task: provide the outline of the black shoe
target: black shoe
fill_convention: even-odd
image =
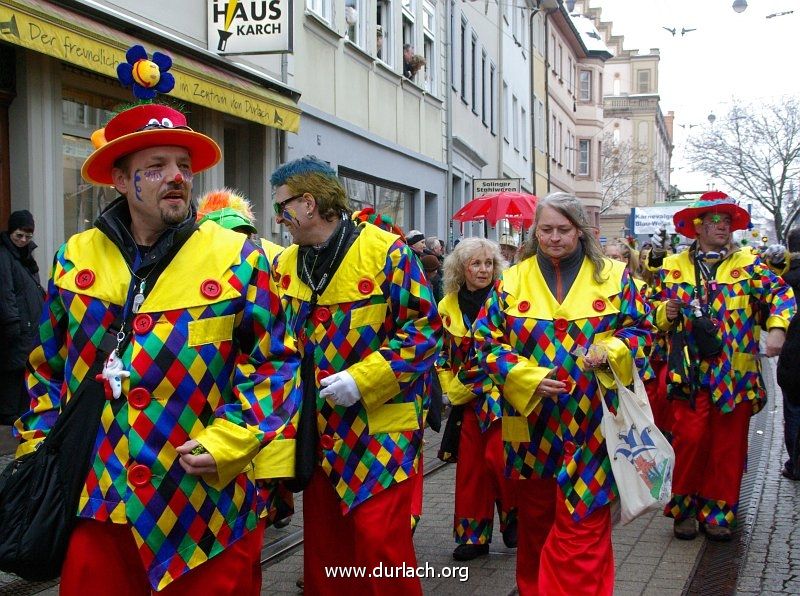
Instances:
[[[460,544],[453,552],[453,559],[460,561],[468,561],[476,558],[480,556],[486,556],[489,552],[489,544],[483,544],[477,545],[473,544]]]
[[[518,534],[517,530],[518,526],[517,519],[515,518],[509,522],[504,530],[501,532],[503,541],[506,547],[511,548],[517,548],[518,544]]]
[[[790,480],[796,481],[800,480],[800,477],[796,476],[791,470],[786,467],[783,467],[781,471],[781,475],[786,478]]]
[[[686,518],[688,519],[679,520],[675,519],[673,523],[673,532],[675,537],[682,540],[692,540],[696,538],[697,534],[697,521],[693,518]]]
[[[292,515],[288,516],[273,522],[273,528],[280,529],[286,527],[291,523],[292,519]]]

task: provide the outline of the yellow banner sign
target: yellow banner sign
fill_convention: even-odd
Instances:
[[[51,5],[42,5],[40,9],[16,1],[0,0],[0,40],[33,50],[116,79],[116,65],[126,60],[125,52],[128,47],[140,41],[132,37]],[[176,79],[176,85],[170,95],[191,103],[220,111],[268,126],[292,132],[299,131],[300,110],[291,100],[242,79],[238,79],[218,69],[170,53],[174,63],[170,71]],[[151,55],[155,49],[167,53],[164,49],[143,44]]]

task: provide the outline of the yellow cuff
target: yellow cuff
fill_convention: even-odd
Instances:
[[[523,359],[516,365],[512,367],[506,378],[505,384],[502,388],[503,395],[516,411],[527,418],[541,400],[541,397],[534,394],[535,390],[543,379],[552,371],[548,368],[535,366],[528,360]]]
[[[211,486],[220,490],[232,481],[245,470],[259,451],[260,443],[253,432],[224,419],[215,418],[211,426],[204,428],[197,436],[191,437],[202,444],[215,460],[217,468],[217,475],[204,475],[203,479]]]
[[[674,325],[675,321],[670,322],[667,318],[666,313],[666,302],[662,302],[657,308],[654,319],[656,327],[661,331],[669,331]]]
[[[766,325],[767,330],[770,331],[774,328],[780,329],[784,330],[784,331],[788,329],[789,323],[784,317],[775,315],[768,317]]]
[[[627,386],[633,383],[632,374],[632,365],[633,363],[631,350],[624,341],[615,337],[610,337],[600,343],[607,349],[607,362],[622,383]],[[616,387],[616,382],[612,373],[607,370],[598,369],[595,374],[605,388],[612,389]]]
[[[447,389],[448,399],[452,405],[463,405],[473,400],[476,396],[469,388],[459,381],[457,377],[453,377]]]
[[[373,410],[400,393],[400,387],[395,374],[390,365],[379,351],[372,353],[362,360],[347,369],[357,384],[362,400],[367,411]]]
[[[15,452],[14,458],[17,459],[32,452],[36,450],[37,446],[44,440],[44,437],[41,438],[33,439],[24,442],[20,444],[17,448]]]
[[[283,478],[292,478],[295,474],[295,461],[296,439],[276,439],[267,444],[256,456],[253,461],[255,469],[255,478],[260,479]]]
[[[437,373],[439,382],[444,392],[447,392],[451,382],[455,377],[451,370],[447,369],[437,369]]]

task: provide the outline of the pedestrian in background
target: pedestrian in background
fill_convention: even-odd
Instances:
[[[332,566],[417,567],[411,528],[412,503],[428,399],[425,376],[432,367],[441,343],[441,322],[419,259],[399,237],[365,221],[356,225],[351,218],[348,199],[334,169],[311,155],[284,164],[271,175],[278,223],[286,226],[294,241],[276,260],[276,276],[281,282],[283,307],[303,358],[301,377],[302,390],[311,392],[313,412],[319,448],[312,455],[316,466],[304,494],[304,582],[307,592],[314,595],[352,593],[421,594],[419,577],[396,577],[392,580],[368,577],[330,578],[325,570]]]
[[[780,474],[791,480],[800,480],[800,375],[797,368],[800,363],[800,319],[796,313],[787,331],[785,344],[778,361],[778,382],[781,387],[783,396],[784,437],[788,458],[783,464]],[[794,228],[787,234],[787,247],[790,255],[787,269],[782,278],[792,287],[796,299],[800,294],[800,228]]]
[[[603,394],[610,407],[617,407],[616,384],[607,366],[626,384],[632,383],[634,356],[639,370],[645,369],[643,349],[649,342],[648,309],[625,265],[605,258],[581,201],[572,195],[554,192],[538,202],[532,234],[519,263],[503,272],[474,327],[481,368],[500,389],[506,476],[520,481],[517,491],[519,518],[516,578],[519,594],[613,594],[614,580],[610,503],[618,495],[601,427]],[[472,383],[474,391],[483,385],[479,377]]]
[[[501,424],[500,391],[491,383],[482,386],[479,393],[472,392],[471,381],[475,375],[485,378],[478,365],[473,337],[472,326],[493,285],[506,265],[496,243],[482,238],[466,238],[445,260],[445,282],[446,295],[438,305],[445,329],[443,349],[438,363],[440,380],[451,404],[460,419],[457,460],[453,531],[457,546],[453,552],[453,559],[464,561],[488,554],[492,535],[495,507],[497,507],[501,530],[506,547],[517,547],[517,524],[514,493],[516,482],[505,478]]]
[[[85,429],[97,436],[62,571],[60,589],[62,595],[103,594],[123,586],[126,594],[251,594],[261,589],[253,584],[253,569],[261,551],[261,534],[257,530],[258,503],[252,468],[253,457],[288,425],[298,406],[293,380],[300,361],[290,344],[279,343],[273,332],[282,328],[280,302],[263,252],[241,235],[209,221],[197,225],[191,196],[193,176],[220,161],[220,149],[212,139],[189,128],[181,111],[153,102],[121,111],[94,137],[96,148],[83,164],[82,175],[89,183],[115,187],[120,194],[101,214],[90,229],[70,237],[55,256],[39,337],[28,364],[31,408],[15,425],[21,442],[15,457],[33,452],[53,426],[64,406],[79,390],[107,392],[98,428]]]
[[[500,251],[505,261],[510,265],[514,264],[516,260],[518,248],[518,243],[511,234],[502,234],[499,240]]]
[[[761,374],[756,328],[762,304],[768,308],[765,326],[767,356],[778,356],[784,342],[786,329],[795,311],[795,299],[791,288],[750,251],[732,245],[732,232],[748,228],[750,214],[724,192],[710,191],[672,217],[676,231],[693,241],[688,250],[665,258],[663,252],[653,251],[649,264],[657,269],[653,301],[658,304],[654,319],[659,330],[670,333],[668,379],[673,419],[673,445],[676,456],[671,499],[664,514],[674,519],[673,533],[679,539],[694,539],[698,533],[698,521],[710,540],[727,541],[736,522],[741,481],[745,469],[750,418],[764,407],[767,397]]]
[[[32,254],[37,245],[32,240],[36,226],[32,214],[25,209],[11,213],[6,231],[0,233],[0,425],[12,425],[17,418],[29,409],[29,398],[24,384],[25,364],[38,336],[38,326],[44,300],[44,291],[40,284],[38,266]]]

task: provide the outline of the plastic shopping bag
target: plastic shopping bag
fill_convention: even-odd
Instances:
[[[601,428],[604,435],[613,473],[620,497],[622,523],[626,524],[638,516],[650,510],[663,508],[670,499],[675,458],[674,450],[655,424],[646,391],[634,363],[633,368],[633,391],[623,385],[615,373],[619,404],[616,415],[610,412],[604,398],[600,397],[604,411]]]

